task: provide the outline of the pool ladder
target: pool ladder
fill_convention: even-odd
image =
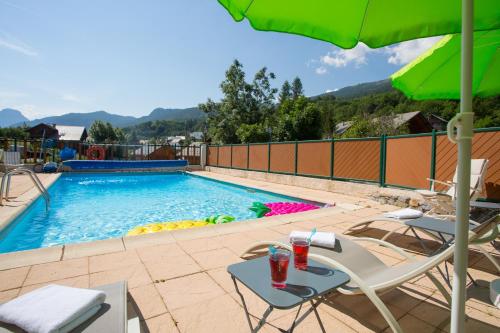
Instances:
[[[0,206],[3,206],[3,199],[9,202],[9,196],[11,180],[11,175],[28,175],[33,182],[36,188],[38,189],[45,201],[47,211],[49,209],[50,201],[50,195],[37,176],[33,171],[26,168],[19,167],[6,172],[2,177],[0,188]]]

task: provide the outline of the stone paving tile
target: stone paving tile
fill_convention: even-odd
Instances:
[[[173,257],[186,255],[186,252],[176,243],[170,243],[172,244],[158,245],[150,247],[138,248],[137,252],[140,258],[144,262],[148,262],[162,260]]]
[[[228,293],[236,291],[235,290],[234,284],[233,282],[230,275],[227,271],[227,267],[222,267],[220,268],[214,269],[207,271],[207,272],[214,281]]]
[[[203,252],[218,249],[224,247],[221,243],[212,238],[209,237],[205,238],[191,240],[187,240],[179,241],[178,244],[186,253],[191,254],[199,252]]]
[[[269,228],[261,228],[263,229],[259,229],[246,232],[245,235],[249,237],[254,239],[256,241],[273,240],[277,240],[283,238],[282,234]]]
[[[167,310],[163,301],[154,284],[149,284],[133,288],[129,288],[129,293],[131,298],[135,303],[139,309],[141,318],[143,320],[158,316],[167,312]]]
[[[88,274],[88,258],[80,258],[78,259],[74,259],[56,262],[37,265],[32,266],[24,283],[24,286],[29,285],[53,281]]]
[[[225,294],[225,291],[214,282],[208,275],[209,274],[203,272],[182,277],[170,280],[163,283],[157,283],[156,287],[162,297],[170,312],[176,309],[187,307],[198,308],[196,305],[214,298]]]
[[[136,249],[136,248],[145,247],[170,243],[176,242],[171,233],[167,232],[159,232],[155,233],[133,236],[127,236],[122,238],[124,245],[127,250]]]
[[[65,245],[63,258],[66,260],[67,259],[84,257],[122,251],[125,249],[121,238],[114,238],[112,239],[100,240],[89,243],[83,243],[69,244]]]
[[[398,322],[404,332],[412,333],[412,332],[416,333],[425,332],[433,332],[438,333],[443,331],[431,325],[426,322],[415,317],[410,314],[408,314],[397,320]],[[386,333],[390,333],[393,331],[389,328],[388,328],[382,332]]]
[[[126,267],[140,263],[139,257],[134,250],[126,251],[89,257],[89,265],[90,273],[93,273],[102,271],[113,270]]]
[[[173,278],[200,272],[202,269],[191,257],[186,254],[182,255],[174,256],[168,258],[160,259],[153,261],[148,261],[144,263],[154,282],[155,281],[167,280]]]
[[[57,284],[65,286],[73,287],[78,288],[89,288],[89,275],[82,275],[80,276],[63,279],[31,285],[26,285],[21,288],[20,295],[21,295],[34,290],[50,284]]]
[[[208,270],[220,267],[226,267],[229,265],[243,261],[228,249],[226,248],[221,248],[213,250],[204,252],[198,252],[191,255],[194,260],[205,270]]]
[[[219,236],[215,239],[238,256],[252,244],[255,243],[255,240],[249,237],[244,234],[232,234],[228,235]]]
[[[380,313],[367,297],[363,295],[348,295],[334,294],[324,306],[322,307],[324,311],[341,321],[356,331],[367,332],[373,331],[378,332],[389,326]],[[396,319],[402,317],[405,313],[405,311],[389,304],[388,307],[391,312]]]
[[[101,285],[108,284],[120,281],[127,280],[129,289],[135,288],[143,285],[147,285],[152,283],[152,279],[142,264],[136,264],[128,266],[111,270],[103,271],[90,274],[90,287],[95,287]]]
[[[22,286],[27,276],[30,266],[0,271],[0,291],[16,288],[18,288]]]
[[[63,246],[53,246],[51,247],[43,248],[39,249],[15,252],[7,253],[0,254],[0,270],[3,270],[20,267],[51,262],[56,262],[60,260],[62,255],[63,250]]]
[[[11,300],[17,297],[19,293],[20,289],[21,288],[15,288],[17,289],[12,289],[4,291],[0,291],[0,303],[3,303]]]
[[[217,297],[213,297],[203,302],[198,303],[197,306],[189,306],[177,309],[171,311],[174,320],[178,323],[178,327],[181,332],[192,333],[220,332],[243,333],[248,333],[249,329],[243,309],[228,295],[222,295]]]
[[[318,312],[326,332],[334,332],[351,333],[355,333],[355,331],[347,325],[342,322],[324,311],[322,306],[318,306]],[[311,313],[308,317],[295,328],[293,332],[304,333],[321,332],[321,328],[316,317],[314,313]],[[286,315],[277,319],[271,320],[272,324],[283,329],[289,329],[295,317],[296,310]],[[301,313],[305,312],[303,310]]]
[[[179,331],[174,321],[169,313],[166,313],[159,316],[151,318],[142,323],[145,327],[144,331],[150,333],[178,333]]]

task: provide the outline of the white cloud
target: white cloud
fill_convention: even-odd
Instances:
[[[19,40],[8,34],[4,32],[2,32],[0,38],[0,47],[2,47],[22,54],[28,56],[34,57],[38,55],[38,54],[33,48]]]
[[[338,91],[338,88],[334,88],[336,89],[328,89],[324,92],[327,93]]]
[[[62,100],[71,102],[80,103],[83,101],[77,96],[73,94],[69,93],[67,94],[63,94],[61,97]]]
[[[328,72],[326,67],[322,66],[319,67],[315,69],[316,74],[321,75],[323,75],[327,73]]]
[[[395,46],[391,46],[385,47],[385,53],[389,55],[388,59],[388,63],[396,65],[402,65],[406,64],[410,62],[434,45],[434,44],[443,37],[428,37],[430,38],[425,38],[408,41],[397,44]]]
[[[340,49],[329,52],[325,55],[320,58],[320,62],[325,65],[332,66],[337,68],[344,67],[352,63],[357,67],[367,64],[367,55],[371,53],[376,53],[380,51],[378,50],[369,48],[364,43],[359,43],[357,46],[351,49],[345,50]]]

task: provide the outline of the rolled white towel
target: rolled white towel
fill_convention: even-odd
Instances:
[[[4,304],[0,305],[0,321],[15,325],[31,333],[63,333],[68,332],[95,314],[100,308],[106,297],[104,292],[95,290],[75,288],[57,285],[48,285],[23,295]]]
[[[422,212],[418,210],[407,208],[403,208],[405,209],[395,210],[397,211],[388,212],[383,214],[384,217],[402,219],[411,219],[418,218],[423,216]]]
[[[313,245],[325,247],[334,248],[335,246],[335,234],[330,232],[316,232],[311,239],[311,244]],[[298,239],[301,240],[306,241],[311,234],[311,232],[297,231],[292,231],[289,236],[290,242],[294,239]]]

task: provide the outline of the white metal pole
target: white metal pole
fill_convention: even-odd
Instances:
[[[461,52],[461,90],[460,113],[456,118],[455,124],[457,128],[456,142],[458,140],[458,177],[456,207],[454,269],[452,297],[451,328],[451,333],[465,333],[465,325],[466,277],[468,262],[468,232],[470,188],[471,150],[473,132],[472,89],[473,25],[473,0],[462,0],[462,29]]]

